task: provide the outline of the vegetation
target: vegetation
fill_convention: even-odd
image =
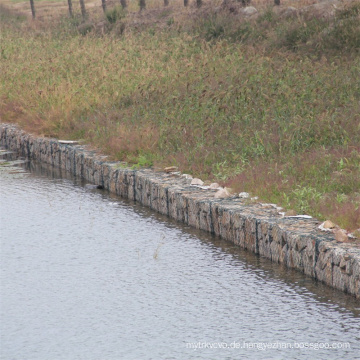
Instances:
[[[1,47],[0,58],[0,113],[2,122],[15,122],[31,131],[50,136],[85,140],[115,158],[143,166],[178,166],[183,171],[210,180],[219,180],[230,187],[259,196],[261,200],[271,202],[323,219],[327,218],[349,230],[360,228],[360,47],[359,2],[347,7],[331,19],[299,17],[292,18],[282,17],[271,8],[263,8],[259,16],[246,19],[207,7],[205,1],[200,11],[195,5],[184,8],[181,0],[178,7],[171,5],[153,10],[150,1],[141,13],[134,14],[130,7],[108,7],[104,16],[101,12],[89,13],[85,21],[74,11],[73,19],[65,14],[51,20],[30,20],[4,8],[0,10]]]

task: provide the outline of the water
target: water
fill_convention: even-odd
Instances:
[[[1,359],[51,360],[188,359],[360,359],[360,304],[353,298],[319,283],[297,272],[272,263],[202,232],[180,225],[143,207],[116,197],[102,190],[91,189],[81,181],[51,168],[32,163],[17,165],[11,162],[0,165],[1,285]],[[341,349],[313,349],[313,347],[328,347],[334,343]],[[270,343],[275,349],[264,349]]]

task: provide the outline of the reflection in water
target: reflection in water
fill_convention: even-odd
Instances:
[[[317,282],[296,271],[282,267],[202,232],[178,224],[137,204],[125,201],[104,191],[85,187],[82,181],[50,167],[28,162],[22,167],[12,166],[11,162],[0,167],[1,281],[1,359],[55,360],[92,359],[293,359],[357,359],[359,351],[360,304],[352,297]],[[287,344],[298,347],[308,343],[320,343],[321,347],[334,342],[351,344],[349,349],[279,349]],[[267,342],[279,345],[277,349],[258,350]],[[223,343],[237,348],[225,349]]]

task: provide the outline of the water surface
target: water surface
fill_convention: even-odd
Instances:
[[[1,285],[1,359],[53,360],[192,359],[359,359],[360,305],[354,298],[315,281],[294,270],[290,270],[235,247],[205,233],[178,224],[139,205],[123,200],[104,191],[93,189],[80,180],[49,167],[27,162],[23,166],[3,161],[0,167]],[[307,349],[303,347],[328,347],[334,343],[342,349]],[[271,344],[275,349],[263,349]]]

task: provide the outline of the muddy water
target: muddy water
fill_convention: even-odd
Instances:
[[[131,202],[127,202],[51,168],[28,162],[22,164],[3,154],[0,166],[1,284],[1,359],[53,360],[188,359],[360,359],[360,303],[353,298],[319,283],[299,273],[272,263],[201,232],[190,229]]]

